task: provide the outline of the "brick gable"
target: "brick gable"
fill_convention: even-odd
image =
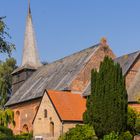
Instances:
[[[73,80],[70,86],[70,88],[72,91],[81,92],[84,90],[90,81],[91,74],[91,70],[94,69],[99,69],[99,67],[102,60],[103,62],[104,57],[107,56],[111,57],[113,60],[115,57],[115,56],[111,49],[108,47],[107,49],[103,48],[105,47],[100,45],[97,51],[95,52],[91,55],[89,60],[88,60],[84,66],[78,74]]]

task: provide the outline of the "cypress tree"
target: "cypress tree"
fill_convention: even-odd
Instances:
[[[96,70],[92,70],[91,75],[91,94],[87,99],[87,109],[83,116],[84,122],[93,125],[96,135],[101,139],[104,135],[108,134],[113,131],[116,132],[120,132],[125,131],[127,124],[127,92],[125,86],[125,79],[123,75],[122,74],[122,70],[119,64],[114,63],[114,62],[111,58],[107,57],[105,57],[103,62],[100,64],[100,68],[98,73]]]

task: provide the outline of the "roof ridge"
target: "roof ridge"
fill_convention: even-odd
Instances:
[[[59,61],[61,61],[72,56],[83,52],[87,50],[91,49],[95,47],[97,47],[101,44],[99,43],[97,44],[96,44],[92,46],[81,50],[77,52],[75,52],[69,55],[63,57],[54,61],[52,61],[52,62],[47,64],[46,66],[50,64],[55,63]]]
[[[133,51],[135,52],[125,54],[115,58],[113,59],[115,60],[127,55],[131,55],[136,53],[140,53],[140,50],[136,51]]]

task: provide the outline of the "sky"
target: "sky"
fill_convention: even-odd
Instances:
[[[34,29],[36,34],[37,46],[39,53],[40,58],[42,62],[51,62],[58,59],[62,58],[73,53],[89,47],[98,43],[102,37],[106,37],[110,47],[117,56],[121,56],[122,55],[140,50],[140,0],[31,0],[31,8],[33,20]],[[5,21],[9,29],[8,31],[12,38],[9,40],[16,45],[16,51],[13,52],[13,57],[15,57],[19,66],[21,64],[23,44],[24,44],[24,36],[26,20],[28,4],[28,0],[0,0],[0,16],[6,16]],[[1,54],[0,59],[3,59],[4,56]]]

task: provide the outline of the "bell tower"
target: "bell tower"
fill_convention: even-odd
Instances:
[[[26,27],[25,31],[24,44],[22,58],[22,62],[20,66],[12,73],[13,78],[12,79],[12,93],[14,94],[20,87],[32,74],[35,71],[42,65],[39,58],[37,49],[36,44],[35,34],[33,26],[31,11],[30,4],[30,0],[28,0],[28,12],[26,20]]]

